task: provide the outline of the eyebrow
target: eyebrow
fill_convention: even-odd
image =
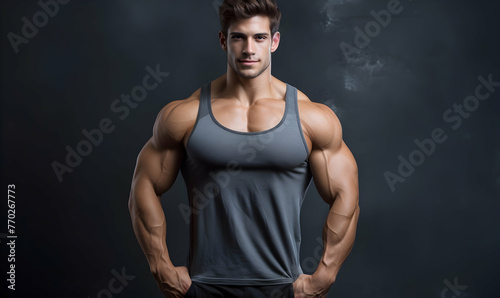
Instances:
[[[231,32],[230,35],[239,35],[246,36],[248,35],[240,32]],[[268,36],[271,34],[267,33],[258,33],[254,34],[254,36]]]

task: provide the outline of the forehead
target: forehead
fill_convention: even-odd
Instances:
[[[228,29],[228,33],[234,32],[238,32],[247,34],[266,33],[270,33],[270,21],[268,17],[263,15],[258,15],[247,19],[237,20],[232,23]]]

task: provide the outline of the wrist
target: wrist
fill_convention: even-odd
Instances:
[[[329,266],[325,265],[324,263],[320,261],[316,270],[312,275],[313,279],[316,280],[322,284],[326,285],[329,287],[335,282],[338,270],[339,269],[331,265]]]
[[[175,267],[171,262],[161,261],[151,264],[150,265],[150,271],[151,273],[157,281],[162,281],[167,280],[172,278],[172,277],[175,273]]]

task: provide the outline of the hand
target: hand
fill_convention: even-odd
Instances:
[[[331,285],[331,284],[312,275],[301,274],[293,284],[293,287],[295,298],[316,297],[321,298],[325,298]]]
[[[158,273],[154,276],[161,291],[165,297],[172,298],[179,298],[184,297],[190,287],[192,283],[191,279],[189,275],[187,267],[183,266],[180,266],[169,269],[167,268],[160,268]]]

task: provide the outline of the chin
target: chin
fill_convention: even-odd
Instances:
[[[263,71],[253,70],[251,71],[242,71],[238,74],[241,74],[239,75],[245,78],[254,78],[258,76],[263,73]]]
[[[230,66],[237,75],[245,79],[252,79],[259,76],[265,69],[263,71],[259,66],[261,65],[253,65],[252,67],[248,68],[241,67],[241,66],[236,64],[232,65],[230,63]]]

